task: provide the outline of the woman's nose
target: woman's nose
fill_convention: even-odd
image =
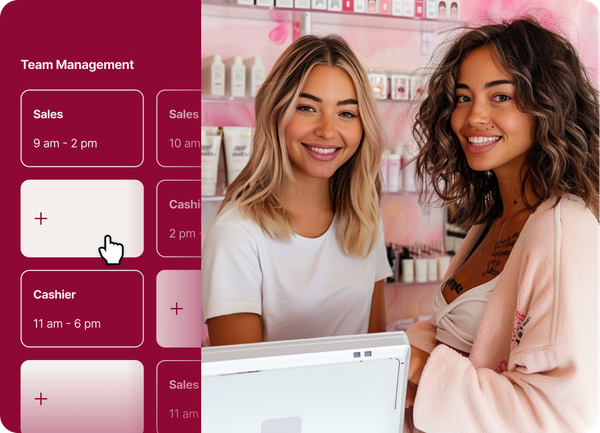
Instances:
[[[327,140],[329,140],[335,137],[337,132],[336,131],[335,121],[331,116],[323,115],[319,120],[318,124],[315,131],[316,135],[320,136]]]
[[[487,110],[487,106],[482,102],[472,102],[467,118],[467,121],[470,126],[479,126],[488,123],[489,119]]]

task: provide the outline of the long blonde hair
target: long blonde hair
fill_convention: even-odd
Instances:
[[[335,172],[330,181],[330,190],[335,214],[337,238],[345,254],[360,257],[367,255],[374,246],[379,228],[379,210],[381,198],[381,182],[379,172],[385,140],[385,133],[366,73],[359,60],[342,37],[335,35],[323,37],[308,35],[296,40],[283,52],[260,88],[255,101],[255,125],[252,150],[248,164],[228,188],[220,212],[230,201],[238,206],[243,215],[256,223],[272,238],[287,241],[291,238],[292,231],[286,214],[282,191],[284,185],[295,185],[295,178],[286,148],[285,129],[294,113],[299,95],[313,67],[319,65],[342,68],[350,78],[357,94],[358,108],[364,131],[361,143],[353,156]]]

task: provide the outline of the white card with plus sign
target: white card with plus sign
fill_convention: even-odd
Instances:
[[[125,360],[28,360],[21,365],[21,433],[109,433],[144,433],[143,412],[144,392],[143,379],[143,366],[139,361]]]
[[[114,243],[123,245],[123,257],[139,257],[144,250],[143,240],[144,218],[143,199],[143,184],[136,180],[88,180],[25,180],[21,186],[21,251],[25,257],[100,257],[99,248],[105,248],[105,239],[108,234]]]

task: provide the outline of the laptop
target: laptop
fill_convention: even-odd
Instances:
[[[383,333],[319,338],[202,348],[201,373],[201,433],[398,433],[402,431],[410,350],[409,340],[403,331]]]

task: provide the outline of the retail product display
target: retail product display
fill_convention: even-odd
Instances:
[[[226,69],[226,87],[228,95],[235,97],[243,97],[246,93],[246,68],[240,55],[228,59],[225,61]]]
[[[415,0],[404,0],[403,15],[403,16],[408,17],[414,17],[415,15]]]
[[[224,0],[242,5],[252,5],[268,7],[288,8],[336,11],[399,16],[423,19],[460,20],[460,1],[434,0]]]
[[[354,12],[357,13],[365,13],[366,11],[366,0],[354,0]]]
[[[311,0],[311,8],[317,10],[325,10],[327,9],[327,5],[326,0]]]
[[[366,0],[367,6],[366,13],[372,14],[376,14],[379,13],[379,1],[381,0]]]
[[[391,266],[395,264],[394,273],[395,280],[388,278],[387,283],[399,282],[408,283],[423,283],[440,281],[444,276],[450,263],[451,257],[445,252],[441,242],[433,242],[429,244],[415,244],[406,246],[402,246],[394,243],[389,243],[388,247],[388,260]],[[392,251],[394,258],[392,262]]]
[[[342,9],[342,0],[328,0],[328,10],[333,11],[341,11]]]
[[[436,0],[425,0],[425,17],[429,19],[436,19],[437,17],[437,4]]]
[[[410,82],[411,78],[409,73],[392,71],[389,76],[390,78],[390,84],[391,90],[390,95],[391,99],[396,100],[410,100]]]
[[[424,7],[423,0],[415,0],[415,17],[418,18],[423,18],[424,16]]]
[[[368,76],[375,99],[388,99],[388,75],[386,71],[371,70],[368,71]]]
[[[249,159],[252,144],[251,139],[251,127],[223,127],[223,132],[225,152],[225,158],[227,169],[227,184],[230,185],[233,180],[237,177],[247,163]]]
[[[218,171],[218,164],[221,146],[221,131],[218,127],[204,126],[201,129],[201,192],[202,196],[215,196]]]
[[[265,68],[262,62],[261,56],[256,56],[244,60],[244,64],[246,68],[246,81],[247,85],[246,90],[246,96],[255,97],[264,79],[265,75]]]
[[[310,9],[311,1],[312,0],[294,0],[294,7],[300,9]]]
[[[216,96],[224,96],[225,92],[225,65],[222,61],[222,56],[219,54],[215,54],[202,60],[202,88],[206,90],[209,95]]]

